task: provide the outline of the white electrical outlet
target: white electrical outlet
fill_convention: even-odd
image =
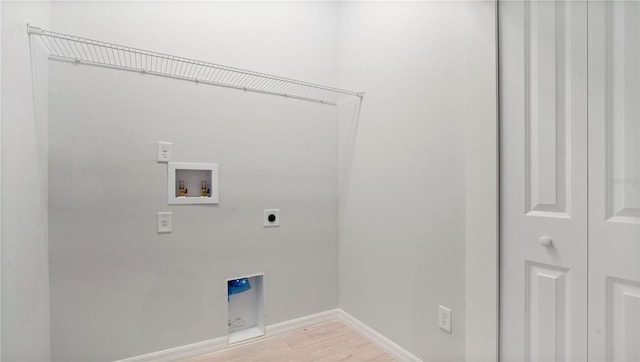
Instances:
[[[168,233],[172,232],[172,216],[171,212],[158,212],[157,215],[157,232],[160,233]]]
[[[279,227],[280,225],[280,220],[279,209],[265,209],[264,211],[263,222],[263,226],[266,227]]]
[[[158,142],[157,149],[157,161],[160,162],[167,162],[171,161],[172,155],[172,143],[168,142]]]
[[[243,318],[241,317],[237,317],[233,319],[228,321],[228,326],[233,328],[236,327],[243,327],[245,324],[245,322]]]
[[[438,322],[440,329],[441,329],[450,333],[451,333],[452,329],[451,328],[451,317],[452,313],[451,309],[448,308],[441,305],[439,307]]]

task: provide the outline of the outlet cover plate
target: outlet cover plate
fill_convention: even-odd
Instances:
[[[160,233],[168,233],[172,232],[172,216],[171,212],[158,212],[157,215],[157,232]]]
[[[452,331],[451,324],[451,317],[452,313],[451,309],[440,305],[439,307],[438,322],[440,329],[441,329],[449,333],[453,332]]]
[[[157,149],[157,161],[160,162],[167,162],[171,161],[172,157],[172,143],[168,142],[158,142]]]
[[[280,209],[264,209],[263,223],[264,227],[279,227],[280,225]],[[272,214],[275,219],[276,220],[270,221],[270,217]]]

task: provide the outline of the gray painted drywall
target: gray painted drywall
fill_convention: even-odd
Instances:
[[[465,345],[466,361],[473,362],[498,361],[498,202],[498,126],[497,93],[497,1],[479,1],[468,4],[463,14],[470,30],[465,45],[466,59],[474,59],[465,66],[466,76],[471,82],[467,84],[465,95],[465,147],[466,157],[465,197],[466,231],[465,266],[465,298],[466,326]]]
[[[50,8],[47,2],[25,2],[1,1],[2,69],[2,109],[0,114],[2,130],[2,222],[1,252],[2,262],[2,327],[2,361],[45,361],[50,359],[48,250],[47,241],[47,88],[47,60],[40,48],[34,45],[32,52],[26,29],[26,22],[31,21],[45,26],[49,26]]]
[[[481,177],[483,185],[490,184],[480,169],[467,163],[485,159],[485,154],[474,156],[470,154],[474,148],[489,145],[488,153],[495,149],[495,80],[480,72],[496,73],[490,64],[495,55],[495,46],[486,39],[492,19],[486,10],[490,2],[458,1],[427,1],[421,2],[344,2],[341,6],[339,25],[339,78],[341,87],[362,87],[366,92],[356,132],[352,120],[353,104],[346,104],[340,107],[341,134],[340,214],[340,306],[346,311],[425,361],[460,361],[465,359],[466,312],[465,307],[465,263],[467,219],[466,192],[472,191],[474,212],[482,198],[466,180]],[[453,334],[448,334],[437,327],[439,304],[452,308]],[[494,134],[485,144],[474,139],[473,132],[488,125],[489,129],[477,135]],[[490,346],[497,341],[490,337],[484,340]],[[495,167],[495,158],[483,164]],[[495,246],[495,240],[487,239],[488,243]]]
[[[111,360],[166,349],[226,335],[226,278],[265,272],[266,324],[272,324],[338,307],[338,252],[337,107],[134,73],[54,61],[50,67],[49,186],[51,266],[52,353],[54,360]],[[335,34],[336,12],[332,6],[314,3],[179,3],[62,3],[53,5],[53,25],[57,30],[310,80],[330,82],[335,75]],[[173,142],[173,161],[220,163],[220,205],[167,206],[166,164],[156,163],[156,141]],[[156,234],[156,213],[160,211],[173,211],[173,233]],[[281,228],[264,228],[261,223],[265,207],[281,209]]]
[[[255,94],[238,96],[237,92],[177,81],[56,62],[53,66],[51,93],[52,107],[52,184],[52,322],[54,359],[84,358],[107,359],[126,357],[224,335],[224,315],[219,313],[226,300],[222,286],[211,286],[207,280],[266,271],[268,324],[337,307],[337,180],[330,162],[337,160],[335,109]],[[490,73],[483,73],[492,44],[488,44],[486,2],[354,3],[254,3],[58,2],[53,5],[52,29],[329,84],[339,79],[342,86],[368,91],[356,133],[352,102],[339,107],[341,130],[341,214],[340,307],[425,360],[461,360],[466,349],[479,348],[466,340],[465,275],[480,269],[487,281],[487,263],[474,259],[470,269],[463,266],[465,255],[472,255],[465,231],[483,229],[483,243],[490,234],[473,212],[491,193],[481,194],[481,187],[492,182],[471,182],[491,161],[491,117]],[[220,161],[222,182],[220,206],[165,206],[163,166],[155,163],[155,141],[174,141],[174,161]],[[283,208],[283,221],[297,224],[268,233],[260,227],[261,209]],[[454,333],[448,336],[436,328],[438,303],[454,308]],[[174,209],[174,234],[162,236],[155,234],[155,212]],[[470,321],[477,327],[488,321],[481,317]],[[476,317],[486,312],[482,305],[472,311]]]

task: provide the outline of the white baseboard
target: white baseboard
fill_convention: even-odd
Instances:
[[[338,319],[342,322],[370,340],[374,344],[393,357],[396,361],[401,361],[422,362],[419,358],[404,349],[373,329],[342,310],[340,309]]]
[[[151,353],[128,358],[116,361],[117,362],[137,362],[160,361],[173,361],[210,353],[222,350],[228,347],[227,336],[213,339],[192,344],[177,347],[169,349]]]
[[[280,335],[324,323],[337,320],[341,311],[340,309],[334,309],[328,311],[322,312],[272,325],[266,327],[266,335],[270,337]]]
[[[399,361],[422,362],[417,357],[405,350],[381,334],[340,309],[331,310],[267,326],[265,338],[269,338],[336,320],[341,321],[368,339],[374,344]],[[115,362],[138,362],[161,361],[174,361],[235,348],[263,340],[263,338],[259,338],[229,345],[227,336],[209,340],[142,355],[121,360]]]
[[[226,336],[209,340],[142,355],[129,358],[117,361],[118,362],[174,361],[229,349],[235,348],[263,340],[263,338],[259,338],[242,342],[234,343],[231,347],[228,343],[228,339]],[[340,309],[335,309],[271,325],[266,327],[266,338],[273,337],[327,322],[339,319]]]

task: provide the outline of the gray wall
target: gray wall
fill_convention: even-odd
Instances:
[[[46,2],[23,2],[1,1],[1,6],[2,79],[1,85],[2,167],[2,221],[1,253],[2,261],[1,339],[3,361],[47,361],[50,355],[49,320],[49,290],[47,230],[47,62],[41,48],[34,46],[31,52],[25,23],[29,21],[45,26],[49,26],[50,8]]]
[[[497,2],[492,1],[469,2],[462,14],[469,29],[465,44],[465,59],[469,60],[465,66],[466,78],[474,80],[465,87],[465,159],[466,163],[465,212],[466,231],[465,262],[465,340],[466,346],[465,350],[467,361],[497,361],[498,333],[498,204],[498,146],[497,73],[496,12]]]
[[[264,271],[266,322],[272,324],[338,307],[338,248],[337,111],[336,107],[146,75],[52,61],[50,70],[49,183],[51,266],[52,351],[54,360],[112,360],[179,346],[226,335],[226,278]],[[325,80],[335,73],[335,8],[319,4],[207,4],[137,3],[62,3],[53,5],[54,29],[210,60],[311,80]],[[216,162],[220,164],[220,205],[166,206],[166,164],[156,163],[156,141],[173,141],[173,161]],[[157,211],[173,211],[173,234],[156,234]],[[262,228],[264,208],[281,208],[281,228]]]
[[[495,61],[492,1],[424,1],[420,2],[343,2],[339,22],[339,79],[342,87],[360,87],[366,91],[356,134],[352,119],[353,105],[344,105],[340,110],[341,125],[340,264],[340,305],[344,310],[425,361],[465,360],[466,337],[465,272],[466,231],[487,225],[495,230],[495,199],[486,209],[494,215],[467,225],[467,190],[473,197],[472,219],[488,198],[481,195],[478,186],[494,185],[485,196],[495,197],[495,75]],[[438,308],[440,304],[452,308],[453,333],[449,334],[438,329]],[[485,235],[473,240],[493,248],[493,259],[488,260],[495,266],[495,235]],[[484,273],[484,280],[489,288],[495,285],[495,274]],[[495,337],[479,339],[495,351]],[[494,168],[485,170],[469,164],[480,161]],[[466,180],[478,179],[477,185],[468,185]],[[474,154],[474,147],[479,147],[484,153]],[[487,313],[481,306],[473,313]],[[485,142],[478,139],[487,135],[492,137]]]

